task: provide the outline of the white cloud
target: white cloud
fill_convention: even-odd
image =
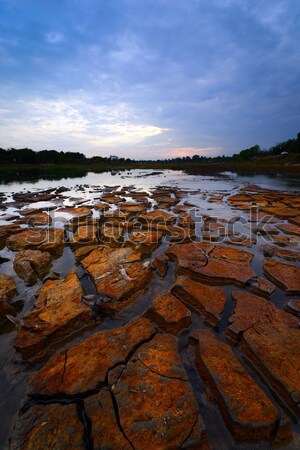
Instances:
[[[95,154],[97,149],[120,148],[138,143],[154,136],[158,136],[166,130],[158,126],[146,123],[137,119],[137,114],[131,107],[124,103],[120,103],[109,105],[96,105],[83,96],[77,98],[69,98],[53,100],[47,100],[39,98],[28,100],[21,99],[10,105],[9,111],[7,105],[3,105],[0,132],[2,139],[1,146],[8,147],[15,147],[27,145],[35,149],[54,148],[58,145],[66,150],[70,148],[86,151]]]
[[[57,44],[62,42],[63,40],[64,42],[64,36],[62,33],[56,32],[48,32],[50,33],[46,33],[45,37],[47,42],[53,44]]]

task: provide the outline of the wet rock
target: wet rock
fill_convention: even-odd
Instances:
[[[235,342],[239,341],[245,331],[259,323],[268,324],[272,321],[282,325],[283,324],[287,327],[297,328],[297,321],[293,316],[277,308],[270,302],[259,296],[243,291],[234,291],[232,294],[232,300],[236,305],[234,313],[230,318],[226,333],[229,338]]]
[[[19,192],[13,194],[13,199],[17,202],[23,203],[27,203],[44,202],[52,200],[56,198],[56,194],[53,194],[45,192],[38,192],[34,193],[28,192]]]
[[[122,202],[124,202],[125,199],[115,195],[103,195],[101,198],[102,201],[110,204],[114,204]]]
[[[293,235],[300,236],[300,226],[299,226],[292,224],[279,224],[277,225],[276,225],[279,230],[284,232],[285,234],[289,234]]]
[[[254,255],[242,250],[214,244],[202,242],[203,243],[182,244],[178,244],[171,247],[166,253],[169,258],[176,261],[178,273],[186,274],[192,277],[200,280],[204,280],[212,284],[234,284],[238,286],[244,286],[255,274],[250,267],[250,263]]]
[[[209,286],[186,277],[179,277],[171,290],[172,294],[173,294],[206,319],[207,322],[212,326],[216,326],[220,320],[227,300],[224,290],[221,288],[213,286]]]
[[[120,222],[116,224],[106,223],[99,229],[99,240],[103,243],[105,243],[111,246],[119,246],[123,239],[123,235],[125,230],[124,225],[124,224]]]
[[[9,236],[10,238],[10,236],[21,232],[25,230],[19,226],[15,224],[11,224],[9,225],[0,226],[0,249],[1,249],[6,245],[6,241]]]
[[[276,287],[273,283],[261,277],[256,277],[251,280],[250,289],[254,294],[261,295],[261,296],[269,298],[273,293]]]
[[[100,246],[99,248],[90,253],[87,257],[82,260],[83,267],[89,272],[93,279],[99,294],[103,294],[113,299],[103,306],[103,311],[110,312],[118,311],[126,306],[136,299],[139,294],[148,286],[152,278],[152,272],[149,262],[142,262],[141,255],[130,248],[118,248],[114,249],[104,246]]]
[[[147,210],[146,206],[140,203],[132,202],[123,202],[118,204],[118,209],[119,207],[120,211],[126,212],[132,214],[138,214],[143,213]]]
[[[14,279],[10,276],[6,274],[0,274],[0,299],[1,303],[2,301],[6,302],[13,297],[16,293],[17,289],[16,290],[16,285]]]
[[[265,256],[270,257],[275,256],[291,261],[300,261],[300,251],[293,250],[289,249],[283,249],[277,246],[273,246],[270,244],[264,244],[260,246],[260,248]]]
[[[279,202],[274,202],[273,201],[272,206],[262,207],[261,209],[262,211],[280,218],[283,219],[291,218],[296,217],[299,215],[299,211],[296,209],[289,207],[285,206],[283,203]]]
[[[65,215],[68,217],[72,218],[77,217],[87,217],[91,215],[92,213],[90,208],[86,207],[63,207],[56,210],[55,213],[56,216]]]
[[[300,299],[290,300],[285,306],[285,309],[286,311],[291,313],[298,317],[300,317]]]
[[[224,243],[227,244],[232,245],[245,246],[249,248],[251,248],[256,242],[256,240],[249,237],[245,235],[238,236],[236,235],[232,235],[234,236],[230,236],[230,238],[224,240]]]
[[[81,226],[79,226],[73,236],[72,242],[72,246],[84,245],[88,244],[90,245],[98,243],[97,233],[98,229],[95,223],[91,225]]]
[[[78,260],[80,261],[90,254],[91,252],[99,247],[99,245],[95,244],[97,245],[86,245],[79,248],[75,251],[75,255]]]
[[[144,224],[150,228],[152,224],[157,224],[159,223],[163,225],[170,225],[174,224],[176,220],[176,216],[173,215],[165,211],[157,209],[139,216],[139,221]]]
[[[228,331],[231,338],[239,339],[242,351],[257,372],[270,387],[287,411],[293,411],[296,415],[300,416],[299,404],[300,400],[300,380],[299,376],[300,364],[299,331],[298,320],[295,316],[277,308],[269,302],[252,294],[240,291],[233,293],[233,298],[237,304],[234,315],[229,320],[230,324]]]
[[[219,407],[225,421],[236,441],[241,442],[253,442],[270,441],[272,434],[275,429],[279,414],[277,409],[262,390],[250,376],[236,357],[233,352],[230,346],[220,341],[209,330],[201,330],[193,332],[192,337],[196,342],[196,357],[197,367],[201,376],[210,390],[209,396],[216,401]]]
[[[290,264],[286,264],[276,260],[269,258],[265,258],[263,268],[265,275],[273,282],[278,286],[283,289],[286,293],[290,295],[295,294],[300,294],[300,267],[295,266]]]
[[[84,427],[77,414],[77,408],[75,404],[64,405],[54,404],[48,405],[35,405],[23,413],[20,413],[9,441],[8,450],[44,450],[48,449],[73,450],[82,450],[86,448],[84,440]]]
[[[103,390],[98,394],[90,397],[84,401],[86,413],[91,423],[91,432],[93,441],[94,449],[113,449],[132,450],[132,447],[119,427],[116,416],[111,394],[107,391]]]
[[[95,209],[100,211],[103,212],[109,210],[110,207],[109,206],[107,203],[97,202],[94,205],[94,207]]]
[[[155,329],[151,323],[145,318],[138,318],[131,321],[123,327],[98,332],[82,342],[51,358],[49,362],[41,369],[37,372],[30,375],[28,383],[27,392],[29,396],[52,396],[63,395],[74,396],[85,393],[92,393],[104,386],[109,370],[120,364],[125,364],[132,352],[136,350],[141,344],[150,339],[155,333]]]
[[[15,223],[23,224],[27,224],[29,226],[49,226],[52,222],[52,220],[50,216],[45,212],[37,212],[34,214],[29,214],[22,218],[16,221]]]
[[[75,271],[73,269],[66,277],[61,280],[48,280],[36,294],[37,298],[35,306],[24,318],[28,328],[21,327],[15,339],[14,344],[15,348],[22,354],[24,358],[30,358],[45,350],[49,345],[83,327],[94,323],[94,319],[91,314],[90,308],[81,302],[81,297],[84,293]]]
[[[207,441],[204,426],[199,413],[193,391],[179,357],[177,339],[173,336],[164,334],[156,336],[152,341],[142,346],[129,362],[112,392],[116,402],[121,426],[126,436],[136,450],[150,449],[155,450],[165,450],[173,448],[195,448],[202,450]]]
[[[189,309],[174,296],[170,292],[165,294],[160,294],[155,297],[146,313],[147,317],[154,319],[161,328],[166,332],[172,334],[177,334],[184,329],[188,328],[191,323],[191,313]]]
[[[169,258],[166,256],[168,255],[159,255],[155,257],[155,259],[152,264],[153,268],[155,268],[157,273],[160,278],[164,278],[166,276],[168,268],[168,264]]]
[[[162,233],[158,231],[156,232],[151,232],[133,231],[129,236],[125,243],[125,246],[129,246],[133,248],[137,251],[139,251],[143,253],[147,253],[151,252],[161,244],[162,237]]]
[[[64,245],[64,231],[57,229],[27,229],[23,231],[9,237],[6,243],[8,248],[13,251],[17,251],[31,249],[35,249],[43,251],[47,251],[53,254],[58,254],[62,253]]]
[[[46,252],[42,252],[38,250],[25,250],[17,253],[14,262],[13,266],[15,271],[20,278],[24,280],[25,284],[32,285],[36,283],[38,279],[41,279],[49,272],[52,260],[50,253]]]

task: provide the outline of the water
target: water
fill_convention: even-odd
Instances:
[[[54,220],[52,226],[62,228],[68,218],[54,212],[60,206],[91,205],[105,192],[126,190],[144,191],[150,194],[155,187],[179,188],[184,194],[179,204],[187,202],[196,207],[192,215],[196,222],[196,240],[200,240],[203,214],[227,219],[236,214],[247,217],[243,211],[233,210],[225,203],[210,202],[210,194],[222,194],[224,200],[249,184],[256,184],[264,188],[281,190],[299,193],[299,180],[295,178],[287,178],[276,176],[257,175],[244,177],[229,173],[213,176],[189,175],[181,171],[173,171],[165,170],[158,172],[137,169],[115,173],[108,172],[99,174],[90,172],[86,176],[56,180],[37,179],[33,181],[19,180],[0,185],[0,190],[5,196],[0,208],[0,226],[13,223],[6,215],[20,216],[19,209],[30,208],[41,208],[48,211]],[[41,366],[42,361],[29,365],[24,363],[14,349],[12,343],[16,333],[13,324],[7,324],[0,329],[0,415],[2,422],[0,429],[0,449],[4,447],[20,404],[24,400],[27,375]],[[215,448],[227,450],[237,448],[266,450],[261,445],[236,446],[220,415],[218,408],[205,398],[203,384],[193,365],[193,358],[187,345],[188,333],[182,333],[179,337],[180,354],[192,384],[210,437],[214,443]],[[144,313],[157,293],[167,292],[175,281],[174,264],[170,264],[166,278],[160,280],[154,272],[154,281],[146,292],[127,308],[112,318],[107,317],[93,329],[86,329],[56,345],[55,352],[61,351],[68,345],[82,340],[97,330],[114,328],[124,324],[137,315]],[[14,277],[17,285],[18,294],[15,300],[18,314],[21,318],[30,310],[34,302],[34,295],[41,283],[29,288],[16,275],[13,268],[15,253],[4,247],[0,252],[0,273],[5,273]],[[14,203],[13,194],[17,192],[37,192],[54,189],[62,186],[69,189],[58,198],[47,202],[35,202],[27,204]],[[63,277],[77,264],[71,249],[68,245],[64,251],[63,255],[53,261],[52,269]],[[224,286],[228,300],[219,327],[214,331],[221,340],[225,340],[223,333],[234,307],[231,301],[231,291],[238,289],[233,286]],[[258,247],[267,239],[261,235],[255,246],[250,249],[246,247],[236,247],[252,252],[254,256],[251,266],[258,276],[263,276],[262,268],[263,256]],[[272,302],[282,309],[285,304],[296,296],[287,296],[277,287],[272,297]],[[202,319],[193,311],[193,321],[190,330],[207,327]],[[153,253],[150,259],[164,252],[169,245],[168,238]],[[94,286],[87,277],[83,277],[82,284],[87,292],[93,292]],[[236,224],[240,232],[250,235],[250,231],[241,220]],[[271,393],[261,382],[250,368],[248,370],[277,405]],[[294,424],[295,441],[300,442],[299,428]],[[93,210],[94,218],[99,217],[99,211]],[[112,211],[117,206],[111,206]],[[244,288],[249,291],[249,287]]]

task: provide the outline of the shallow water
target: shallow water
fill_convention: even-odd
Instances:
[[[46,210],[63,206],[74,206],[80,202],[80,206],[90,205],[105,192],[132,187],[138,190],[149,192],[156,187],[176,187],[185,193],[180,203],[187,201],[195,205],[194,218],[196,222],[197,241],[201,239],[200,227],[203,214],[230,219],[234,214],[246,215],[241,211],[233,210],[225,203],[212,203],[208,201],[210,194],[224,194],[223,200],[249,184],[255,184],[265,188],[282,190],[299,193],[299,182],[297,178],[271,177],[260,175],[242,177],[232,173],[227,173],[217,176],[188,175],[181,171],[173,171],[165,170],[158,174],[144,170],[132,170],[113,174],[109,172],[98,174],[92,173],[80,178],[63,178],[59,181],[39,180],[33,183],[19,181],[0,185],[0,189],[7,197],[1,205],[0,216],[0,225],[6,225],[14,222],[5,219],[6,214],[19,216],[20,205],[13,201],[12,194],[18,192],[38,192],[62,186],[70,189],[58,200],[28,204],[20,208],[42,208]],[[0,415],[2,422],[0,429],[0,448],[4,448],[7,439],[9,435],[14,418],[25,395],[26,380],[30,372],[40,367],[40,362],[35,365],[25,365],[11,345],[16,333],[13,325],[8,324],[0,329]],[[209,435],[216,449],[266,449],[263,445],[236,446],[220,415],[218,408],[206,399],[204,393],[204,385],[195,369],[187,342],[188,333],[182,333],[179,337],[179,345],[181,357],[193,386]],[[95,328],[81,332],[56,345],[56,352],[60,351],[68,345],[79,341],[98,330],[118,327],[145,311],[157,293],[168,291],[175,279],[174,265],[170,264],[167,276],[161,281],[154,272],[154,281],[148,290],[131,305],[119,313],[113,318],[107,317]],[[0,264],[0,273],[5,273],[15,278],[18,292],[18,314],[21,318],[29,311],[35,301],[33,297],[41,284],[28,288],[21,279],[17,277],[13,269],[13,261],[15,253],[5,248],[0,251],[0,257],[9,260]],[[62,256],[54,260],[51,271],[57,272],[63,277],[77,264],[71,248],[67,246]],[[218,328],[213,331],[224,341],[223,332],[234,307],[231,301],[231,291],[238,289],[233,286],[225,286],[224,290],[229,298]],[[266,241],[266,237],[260,236],[256,245],[251,248],[235,246],[255,254],[251,266],[258,276],[263,276],[262,267],[263,256],[258,246]],[[272,297],[272,301],[279,309],[296,296],[287,296],[277,287]],[[54,220],[52,226],[62,228],[68,218],[51,210],[50,214]],[[199,328],[205,328],[203,321],[197,314],[193,312],[193,322],[189,331]],[[151,254],[151,261],[157,254],[162,254],[169,245],[168,238]],[[82,283],[87,293],[94,293],[94,286],[87,277],[83,277]],[[262,383],[250,368],[246,368],[273,400],[277,404],[271,393]],[[240,220],[236,225],[240,232],[250,235],[251,231]],[[300,431],[298,426],[294,423],[295,440],[300,445]],[[99,212],[94,209],[94,217],[98,217]],[[287,446],[293,450],[298,447]],[[237,348],[237,356],[241,357]],[[249,291],[249,287],[244,288]]]

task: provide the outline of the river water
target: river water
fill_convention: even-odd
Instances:
[[[199,240],[201,236],[200,217],[206,215],[228,218],[237,213],[243,215],[242,211],[232,211],[226,203],[226,198],[248,185],[257,185],[263,188],[299,193],[300,189],[299,179],[264,175],[240,176],[231,172],[213,176],[189,175],[181,171],[153,171],[136,169],[131,171],[96,173],[89,172],[85,177],[65,178],[58,180],[37,179],[23,182],[21,173],[19,180],[0,184],[0,190],[5,196],[0,208],[0,226],[13,223],[13,216],[20,217],[20,208],[35,208],[48,210],[53,219],[53,227],[64,227],[64,221],[55,215],[55,209],[62,206],[91,206],[105,192],[127,189],[150,192],[157,187],[178,188],[185,194],[179,204],[187,202],[195,206],[196,235]],[[14,349],[13,342],[16,332],[13,324],[7,323],[0,328],[0,449],[4,448],[20,405],[25,398],[26,382],[29,373],[39,368],[45,361],[26,365]],[[217,407],[203,398],[203,384],[190,363],[187,353],[187,343],[188,333],[182,333],[179,338],[179,348],[182,359],[194,388],[209,436],[218,450],[241,449],[264,450],[267,448],[259,445],[243,446],[236,446],[220,415]],[[154,274],[154,282],[145,294],[132,305],[112,318],[107,318],[93,331],[120,326],[145,311],[157,293],[168,290],[175,280],[172,264],[167,276],[163,281]],[[29,287],[15,274],[13,267],[15,253],[4,247],[0,252],[0,273],[5,273],[14,277],[17,285],[18,295],[13,301],[16,306],[18,317],[23,317],[30,309],[34,302],[34,294],[42,284]],[[12,195],[17,192],[40,192],[62,186],[68,188],[57,200],[21,205],[14,201]],[[77,264],[70,246],[66,246],[63,255],[54,261],[51,270],[59,273],[61,277],[67,274]],[[263,276],[262,268],[263,256],[258,246],[265,241],[265,237],[259,236],[256,245],[249,250],[255,255],[251,266],[258,275]],[[221,340],[225,340],[223,332],[234,307],[229,299],[219,327],[216,332]],[[280,288],[276,288],[271,301],[281,309],[293,296],[286,297]],[[191,329],[205,328],[203,321],[197,314],[193,313],[193,321]],[[300,446],[299,425],[294,424],[295,443],[285,449],[296,449],[295,444]],[[166,240],[152,253],[151,260],[166,249],[170,243]],[[250,373],[277,405],[277,401],[248,366]],[[72,343],[80,341],[91,333],[90,330],[72,337]],[[209,202],[210,195],[223,195],[223,202]],[[238,225],[239,231],[250,233],[242,220]],[[88,280],[84,280],[86,291],[93,292],[93,287]],[[229,298],[234,286],[225,286],[224,289]],[[69,343],[65,341],[56,348],[60,352]],[[95,218],[99,211],[93,210]]]

